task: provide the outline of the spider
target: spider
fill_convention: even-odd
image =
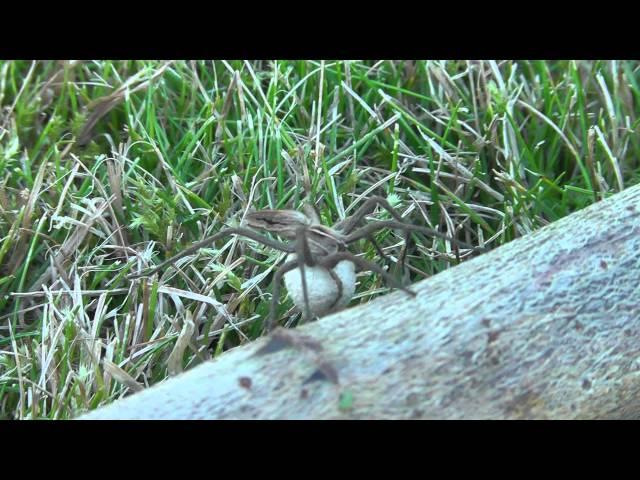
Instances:
[[[483,249],[471,246],[428,228],[406,223],[397,211],[382,197],[374,196],[367,199],[353,215],[330,227],[321,224],[317,213],[311,204],[305,204],[302,212],[291,210],[260,210],[248,213],[245,219],[247,227],[229,227],[194,244],[177,255],[144,272],[130,275],[130,279],[151,275],[178,260],[193,253],[219,239],[231,235],[239,235],[288,254],[286,261],[276,272],[273,279],[272,298],[269,315],[265,325],[266,332],[270,332],[274,327],[281,283],[283,279],[289,293],[297,307],[301,310],[306,321],[340,309],[348,304],[355,291],[355,269],[379,273],[391,287],[399,289],[412,296],[417,294],[402,284],[378,265],[357,256],[347,249],[348,245],[365,238],[371,241],[380,255],[387,258],[372,238],[372,234],[384,228],[404,230],[405,247],[399,261],[403,265],[411,233],[416,232],[449,240],[457,246],[479,250]],[[357,228],[366,215],[372,212],[378,205],[389,212],[393,219],[379,221]],[[250,228],[270,232],[289,241],[284,242],[264,236]]]

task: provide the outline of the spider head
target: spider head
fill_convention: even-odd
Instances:
[[[306,214],[293,210],[258,210],[260,211],[249,212],[245,218],[245,224],[250,227],[259,230],[271,232],[289,240],[295,239],[296,235],[296,229],[300,226],[310,225],[312,221]]]
[[[320,255],[329,255],[338,251],[346,249],[346,244],[340,234],[331,228],[321,225],[313,225],[307,228],[307,236],[310,247],[313,253]]]

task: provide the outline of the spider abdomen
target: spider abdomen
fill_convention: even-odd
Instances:
[[[326,268],[317,265],[312,267],[305,265],[305,274],[308,291],[309,305],[312,315],[320,317],[328,313],[342,309],[349,303],[355,292],[356,276],[354,264],[347,260],[342,260],[336,264],[333,270],[342,283],[342,293],[338,299],[339,291],[338,286]],[[304,311],[304,297],[300,269],[296,268],[284,274],[284,282],[288,292],[294,303],[300,310]],[[288,260],[293,260],[297,257],[293,254],[288,256]]]

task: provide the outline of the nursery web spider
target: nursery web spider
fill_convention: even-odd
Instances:
[[[369,239],[381,255],[386,258],[371,236],[375,232],[385,228],[403,230],[405,234],[405,247],[400,260],[403,265],[411,232],[440,237],[464,248],[480,250],[431,229],[406,223],[397,211],[383,197],[373,196],[366,200],[354,214],[331,227],[323,226],[315,209],[309,204],[303,205],[304,213],[293,210],[261,210],[248,213],[246,217],[246,227],[229,227],[194,244],[177,255],[142,273],[131,275],[127,278],[136,278],[153,274],[179,259],[189,255],[219,239],[229,235],[240,235],[272,248],[289,254],[284,264],[276,271],[273,281],[272,298],[269,316],[265,326],[267,331],[272,331],[276,318],[276,309],[279,299],[280,285],[283,279],[294,302],[302,311],[306,320],[337,310],[349,303],[355,289],[355,268],[380,274],[389,285],[415,297],[414,292],[402,284],[378,265],[357,256],[347,249],[348,245],[364,238]],[[382,220],[357,228],[367,214],[372,212],[378,205],[389,212],[394,220]],[[268,238],[250,228],[272,233],[288,241],[284,242]]]

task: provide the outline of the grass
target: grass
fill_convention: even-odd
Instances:
[[[421,61],[417,62],[365,61],[208,61],[186,62],[136,61],[42,62],[0,62],[0,418],[65,420],[150,385],[258,337],[269,305],[272,275],[283,255],[251,242],[229,237],[181,263],[179,273],[170,269],[143,282],[130,282],[124,276],[159,262],[225,225],[237,225],[248,208],[298,208],[307,195],[314,200],[327,225],[346,217],[371,193],[387,197],[410,221],[432,227],[469,243],[495,248],[638,182],[639,174],[640,64],[630,61]],[[449,243],[433,239],[409,251],[410,282],[415,282],[456,264]],[[353,305],[388,291],[377,275],[362,273]],[[403,241],[395,232],[381,232],[375,238],[394,262],[398,257]],[[281,324],[295,325],[299,317],[284,291],[278,312]],[[381,262],[372,246],[363,242],[356,250],[369,259]]]

